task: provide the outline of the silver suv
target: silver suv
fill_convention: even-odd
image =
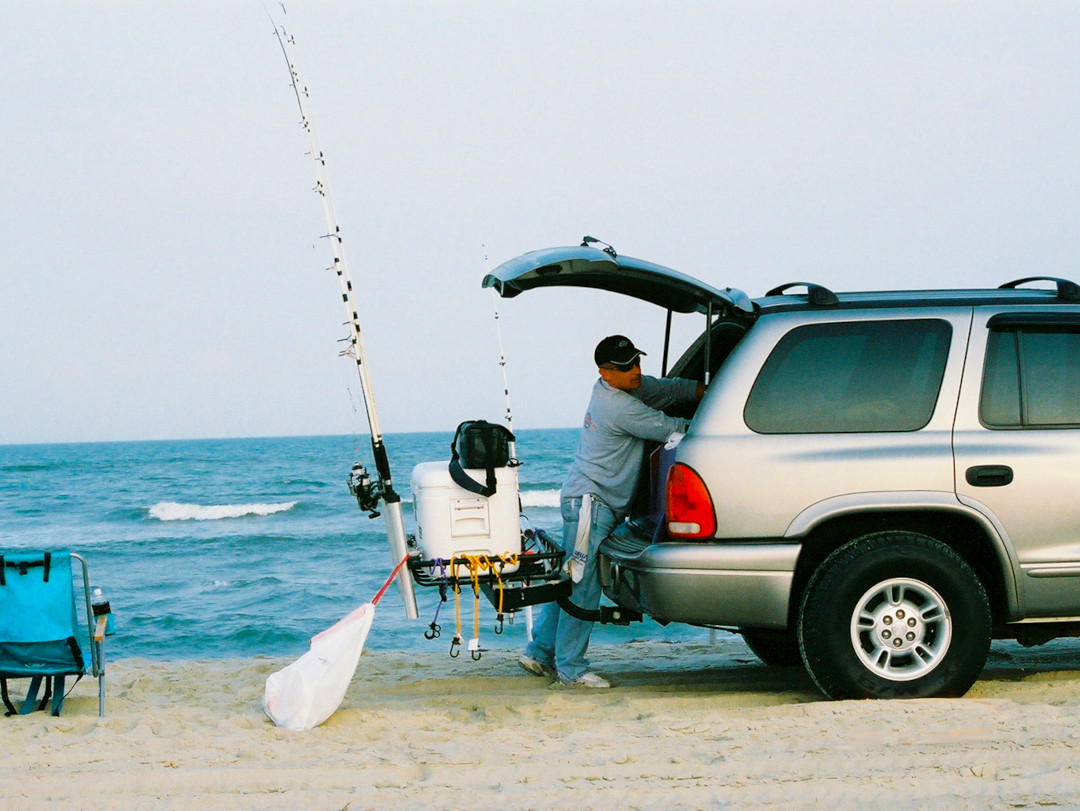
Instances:
[[[995,289],[839,293],[811,284],[785,285],[753,301],[735,289],[718,290],[671,270],[589,245],[533,252],[500,266],[483,280],[507,298],[534,287],[566,285],[606,289],[654,302],[670,313],[701,313],[708,320],[699,339],[664,372],[710,383],[682,442],[652,451],[630,521],[602,545],[605,594],[619,606],[667,622],[736,630],[769,665],[803,664],[823,693],[834,698],[957,696],[967,691],[985,664],[991,638],[1011,638],[1029,646],[1080,631],[1080,286],[1060,279],[1023,279]]]

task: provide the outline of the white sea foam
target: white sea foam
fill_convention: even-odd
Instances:
[[[539,490],[535,491],[523,490],[520,494],[523,507],[532,507],[553,508],[558,509],[560,506],[560,490]]]
[[[291,510],[299,502],[290,502],[263,504],[211,505],[187,504],[172,502],[160,502],[149,508],[149,517],[163,521],[202,520],[213,520],[254,515],[263,516]]]

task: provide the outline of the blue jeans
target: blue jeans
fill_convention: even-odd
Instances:
[[[586,673],[590,665],[585,656],[594,622],[574,618],[562,610],[555,601],[542,606],[533,629],[533,639],[525,649],[525,654],[547,665],[553,664],[562,678],[572,680]],[[614,529],[619,519],[607,505],[594,498],[592,508],[589,554],[581,580],[573,586],[571,601],[580,608],[592,611],[598,610],[602,593],[598,563],[598,546]],[[568,556],[573,553],[582,498],[563,499],[561,506],[563,522],[563,547]]]

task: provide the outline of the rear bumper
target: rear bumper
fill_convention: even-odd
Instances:
[[[722,544],[657,543],[633,553],[602,549],[601,570],[605,594],[620,606],[643,613],[661,621],[730,627],[783,628],[787,626],[792,579],[800,547],[798,543]]]

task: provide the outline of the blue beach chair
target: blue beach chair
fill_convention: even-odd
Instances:
[[[108,607],[92,606],[88,566],[81,556],[65,550],[53,552],[0,552],[0,691],[8,715],[29,713],[36,708],[45,710],[51,696],[51,715],[59,715],[65,696],[65,678],[76,675],[76,682],[88,673],[98,678],[100,716],[104,716],[104,676],[103,645]],[[30,679],[28,693],[17,710],[7,694],[9,679]],[[76,608],[76,593],[85,601],[85,624],[80,622]],[[80,564],[82,578],[76,579],[72,563]],[[38,694],[44,681],[45,693],[38,704]]]

